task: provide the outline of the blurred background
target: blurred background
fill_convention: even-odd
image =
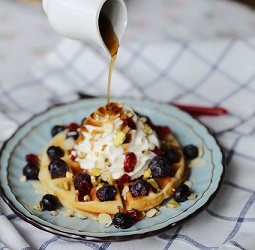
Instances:
[[[125,36],[124,41],[156,40],[160,36],[165,36],[168,38],[187,40],[196,39],[203,39],[251,36],[255,34],[255,12],[253,8],[255,1],[250,0],[171,0],[153,1],[145,5],[146,0],[126,0],[129,13],[129,18],[128,28]],[[40,58],[53,49],[61,38],[50,26],[44,13],[41,6],[41,0],[0,0],[0,66],[5,68],[14,63],[21,63],[20,67],[28,62],[30,63]],[[162,22],[166,23],[162,31]],[[145,10],[143,6],[147,6]]]

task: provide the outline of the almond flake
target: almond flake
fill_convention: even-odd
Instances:
[[[192,168],[196,168],[203,167],[206,163],[207,162],[203,159],[201,158],[197,158],[195,159],[191,161],[190,160],[189,167]]]
[[[158,212],[158,210],[154,208],[151,209],[146,212],[146,217],[151,218],[157,214]]]
[[[50,211],[50,215],[55,216],[59,213],[58,212],[54,210],[52,211]]]
[[[73,173],[69,172],[68,170],[66,173],[66,177],[70,179],[74,178],[73,177]]]
[[[198,148],[198,157],[201,158],[202,158],[204,154],[203,147],[201,144]]]
[[[90,196],[89,195],[85,195],[83,198],[85,202],[91,201],[90,200]]]
[[[103,181],[108,182],[108,180],[112,178],[111,172],[108,170],[106,170],[101,173],[101,177]]]
[[[193,193],[189,195],[188,198],[189,200],[193,200],[196,199],[197,195],[194,193]]]
[[[126,195],[129,190],[129,186],[125,186],[122,191],[122,194],[120,195],[122,195],[124,200],[126,200]]]
[[[111,225],[112,221],[112,219],[110,215],[105,213],[101,213],[100,215],[99,213],[98,220],[101,224],[103,224],[107,227],[109,227]]]
[[[188,180],[183,183],[186,185],[191,189],[193,184],[192,183],[192,182]]]
[[[19,180],[22,182],[26,182],[27,181],[27,177],[25,175],[21,175],[23,176],[20,176]]]

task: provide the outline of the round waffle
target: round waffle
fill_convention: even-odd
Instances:
[[[113,215],[118,212],[132,209],[136,209],[140,211],[146,211],[161,204],[163,200],[169,198],[173,193],[175,188],[181,184],[187,177],[188,173],[188,169],[181,146],[171,132],[160,138],[164,149],[169,148],[174,148],[178,150],[180,155],[180,159],[178,163],[171,164],[171,172],[170,176],[157,178],[147,177],[142,176],[138,179],[144,179],[150,183],[150,187],[148,195],[137,197],[133,197],[129,189],[130,185],[136,181],[127,182],[122,185],[118,185],[112,178],[110,183],[116,187],[117,193],[114,200],[106,201],[101,201],[97,198],[96,193],[98,185],[102,184],[99,177],[99,182],[95,183],[91,189],[89,195],[90,199],[87,201],[78,201],[78,192],[74,187],[73,177],[79,173],[87,170],[81,169],[79,163],[71,159],[70,154],[75,141],[72,139],[66,137],[67,130],[64,130],[53,137],[52,139],[45,148],[42,154],[40,170],[39,175],[39,179],[48,192],[56,196],[64,207],[76,212],[93,215],[97,215],[103,213]],[[67,177],[52,178],[48,168],[50,161],[47,154],[47,149],[51,146],[59,146],[64,150],[65,154],[61,159],[67,163],[68,167],[68,172]]]

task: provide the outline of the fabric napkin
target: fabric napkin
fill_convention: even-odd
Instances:
[[[254,133],[255,121],[253,115],[255,111],[255,72],[253,66],[255,62],[255,39],[227,39],[226,40],[181,42],[175,42],[122,44],[113,74],[111,93],[113,97],[126,97],[164,102],[172,101],[184,103],[213,106],[218,105],[228,109],[229,114],[221,117],[199,117],[199,119],[209,127],[220,142],[226,156],[227,168],[226,178],[218,195],[208,208],[193,219],[183,225],[167,231],[157,236],[123,243],[117,242],[101,243],[69,240],[39,230],[24,222],[12,213],[7,206],[1,203],[1,210],[3,214],[0,218],[6,226],[0,229],[1,235],[11,235],[19,233],[16,246],[11,245],[8,237],[1,237],[1,243],[4,247],[12,249],[23,249],[23,245],[30,249],[81,249],[122,249],[126,248],[139,249],[145,248],[152,249],[156,246],[160,249],[230,249],[234,248],[251,249],[255,243],[253,233],[255,229],[255,187],[253,177],[255,172],[253,150],[255,142],[251,137]],[[77,91],[93,95],[106,95],[109,59],[97,49],[92,48],[78,42],[65,39],[45,59],[31,66],[27,80],[20,82],[8,89],[2,101],[6,106],[2,115],[5,122],[2,130],[7,132],[6,136],[28,117],[39,112],[52,104],[67,102],[77,99]],[[6,215],[13,224],[6,223]]]

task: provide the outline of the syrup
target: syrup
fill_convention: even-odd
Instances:
[[[115,61],[116,60],[119,46],[119,43],[118,38],[113,29],[112,23],[108,17],[102,13],[101,13],[99,17],[99,28],[101,36],[104,42],[110,53],[111,57],[111,58],[108,75],[108,79],[107,98],[107,104],[109,104],[110,100],[110,96],[111,80],[113,68]]]

